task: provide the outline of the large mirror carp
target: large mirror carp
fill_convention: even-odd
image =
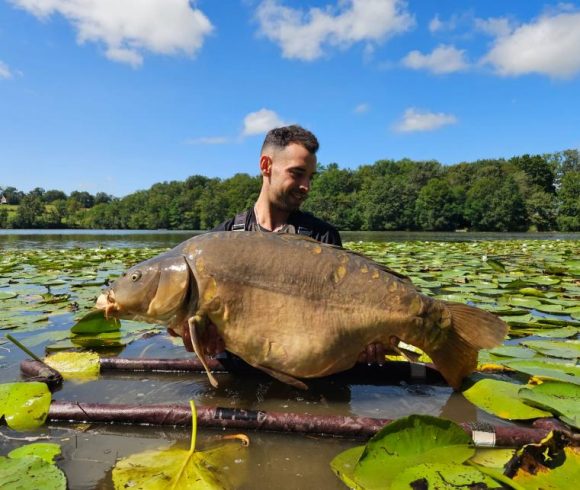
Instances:
[[[426,352],[450,385],[458,390],[464,377],[476,368],[478,349],[495,347],[503,341],[508,329],[504,322],[492,314],[468,305],[437,300],[421,294],[407,278],[357,253],[311,240],[298,235],[254,232],[216,232],[193,237],[167,252],[132,267],[98,298],[97,305],[109,316],[164,324],[183,337],[187,327],[196,354],[202,361],[213,385],[218,386],[205,362],[201,335],[208,321],[214,323],[228,350],[279,380],[303,388],[307,386],[297,378],[321,377],[351,368],[366,345],[377,342],[393,347],[400,341],[416,346]]]

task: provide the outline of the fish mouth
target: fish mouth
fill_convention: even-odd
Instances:
[[[118,312],[119,310],[115,300],[115,295],[113,290],[108,290],[100,295],[97,299],[96,304],[96,308],[104,311],[105,318],[109,318],[110,316],[114,316],[114,313]]]

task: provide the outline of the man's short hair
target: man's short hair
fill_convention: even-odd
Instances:
[[[272,147],[276,149],[283,149],[292,143],[300,144],[302,146],[310,153],[315,155],[319,148],[319,144],[315,135],[311,132],[298,125],[291,125],[289,126],[275,128],[269,131],[266,135],[261,151],[262,154],[267,147]]]

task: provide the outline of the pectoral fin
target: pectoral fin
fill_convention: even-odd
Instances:
[[[254,365],[254,367],[258,368],[278,380],[284,383],[292,386],[299,389],[304,390],[308,389],[307,385],[301,381],[293,377],[275,370],[259,365]]]
[[[191,340],[193,347],[195,353],[200,360],[205,370],[211,384],[214,388],[218,388],[218,383],[216,379],[210,371],[208,367],[205,359],[204,350],[200,337],[199,333],[199,329],[203,328],[204,322],[202,318],[196,315],[188,319],[188,323]]]

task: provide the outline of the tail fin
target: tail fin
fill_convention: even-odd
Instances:
[[[443,308],[449,312],[451,319],[451,326],[444,343],[436,349],[431,350],[426,346],[425,350],[448,383],[455,389],[459,389],[463,378],[472,372],[477,366],[478,349],[494,347],[502,343],[508,331],[508,325],[498,317],[488,312],[475,307],[459,303],[443,302]]]

